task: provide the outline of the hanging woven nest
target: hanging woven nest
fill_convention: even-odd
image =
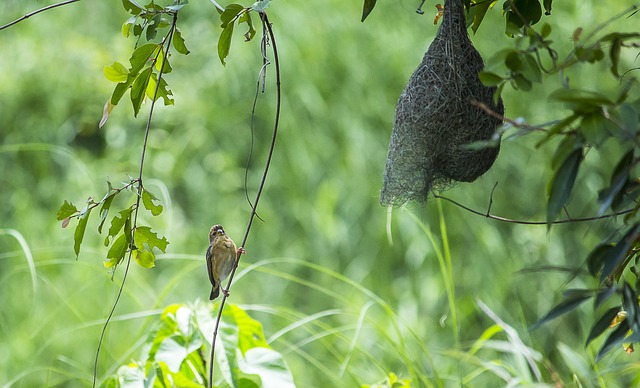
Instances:
[[[470,41],[466,28],[463,0],[446,0],[443,20],[435,38],[425,54],[421,63],[410,78],[397,103],[395,120],[390,143],[380,202],[384,205],[401,205],[410,200],[425,202],[430,190],[443,190],[458,182],[472,182],[487,171],[497,158],[500,146],[471,149],[468,145],[474,142],[492,140],[497,127],[503,122],[472,104],[473,101],[481,102],[500,115],[505,111],[501,100],[495,105],[493,97],[496,89],[482,85],[478,76],[484,65],[482,58]]]

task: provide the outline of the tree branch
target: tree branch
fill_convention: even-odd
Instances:
[[[54,4],[41,8],[30,13],[26,14],[19,18],[11,22],[4,25],[0,26],[0,31],[7,28],[12,26],[39,13],[55,8],[69,4],[77,2],[82,0],[68,0],[58,3]]]

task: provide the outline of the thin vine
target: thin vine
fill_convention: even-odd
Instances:
[[[265,185],[268,172],[274,152],[279,124],[281,105],[281,88],[280,67],[275,38],[272,27],[267,15],[264,11],[258,11],[263,28],[267,31],[267,35],[263,36],[261,47],[266,47],[270,42],[274,58],[276,85],[276,106],[274,123],[271,141],[260,184],[253,203],[246,230],[239,248],[245,247],[254,219],[257,215],[257,207]],[[212,388],[214,363],[215,352],[217,335],[223,311],[227,297],[227,293],[223,292],[212,336],[208,382],[208,387]],[[237,266],[244,250],[239,249],[236,264],[229,276],[226,288],[227,292],[230,289]]]

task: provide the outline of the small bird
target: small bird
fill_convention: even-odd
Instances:
[[[228,277],[235,265],[240,252],[245,252],[243,248],[237,249],[235,244],[231,238],[229,238],[221,225],[215,225],[210,228],[209,238],[210,244],[206,253],[206,260],[209,278],[212,285],[212,290],[210,296],[210,300],[218,298],[221,286],[221,282]],[[223,289],[223,293],[228,296],[227,291]]]

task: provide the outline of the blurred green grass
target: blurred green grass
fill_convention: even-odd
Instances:
[[[255,307],[249,311],[264,324],[266,337],[307,316],[337,308],[341,313],[322,318],[321,342],[303,328],[288,332],[272,344],[285,354],[299,386],[323,386],[333,382],[349,347],[347,340],[334,345],[331,327],[352,339],[360,312],[366,311],[367,325],[358,337],[358,351],[347,365],[348,385],[380,381],[388,370],[405,377],[410,372],[441,378],[445,386],[455,386],[474,368],[445,352],[455,351],[448,303],[433,246],[407,211],[394,209],[391,222],[392,245],[386,232],[387,210],[377,205],[396,99],[436,31],[429,13],[421,18],[410,0],[380,2],[365,24],[359,22],[362,4],[332,0],[310,4],[302,1],[274,2],[269,12],[277,36],[282,65],[283,113],[276,153],[258,213],[266,222],[256,222],[240,269],[260,262],[265,264],[243,275],[232,288],[232,302]],[[24,238],[35,261],[37,287],[34,295],[24,251],[13,236],[0,233],[0,382],[18,386],[80,386],[88,384],[100,329],[115,297],[123,266],[112,283],[101,263],[105,252],[91,219],[80,258],[73,260],[73,231],[61,229],[54,213],[65,198],[80,206],[88,196],[101,197],[108,178],[115,184],[136,173],[145,119],[134,119],[124,98],[103,129],[96,128],[113,85],[102,76],[102,68],[116,61],[126,62],[133,41],[122,38],[119,25],[128,17],[118,2],[81,2],[36,16],[0,33],[0,229],[13,229]],[[209,226],[221,222],[237,242],[244,230],[250,210],[244,196],[243,177],[250,144],[250,113],[260,62],[257,42],[245,44],[236,36],[226,68],[217,61],[218,15],[209,2],[191,2],[180,15],[190,56],[173,55],[174,72],[168,77],[177,105],[156,110],[145,174],[147,187],[161,198],[166,211],[158,218],[145,220],[172,242],[153,270],[131,269],[125,291],[104,343],[99,372],[103,377],[134,357],[152,316],[169,303],[206,298],[209,287],[203,264]],[[493,322],[476,306],[481,299],[545,358],[547,383],[553,368],[568,385],[575,370],[565,362],[557,345],[560,341],[590,361],[598,344],[581,350],[593,316],[589,307],[529,334],[525,328],[552,307],[568,277],[564,272],[517,273],[536,264],[579,267],[592,247],[620,225],[609,221],[552,228],[497,223],[443,203],[451,252],[461,347],[466,350]],[[537,134],[504,143],[495,167],[477,182],[457,186],[444,194],[484,212],[494,183],[499,182],[493,198],[493,213],[520,219],[543,219],[545,212],[545,180],[552,174],[546,163],[555,145],[536,150]],[[591,28],[627,6],[585,2],[578,5],[556,2],[549,22],[555,27],[551,37],[568,50],[574,27]],[[606,153],[587,155],[588,173],[580,174],[571,216],[594,215],[597,191],[610,178],[603,173],[618,157],[621,144],[609,144]],[[557,117],[564,109],[546,103],[546,95],[561,84],[554,79],[529,93],[505,92],[506,115],[540,123]],[[251,197],[257,188],[271,130],[275,90],[272,83],[260,98],[255,125],[255,150],[247,188]],[[473,41],[485,58],[512,43],[502,33],[503,22],[498,9],[490,12]],[[636,358],[617,351],[599,364],[598,374],[623,387],[635,381]],[[615,88],[615,80],[602,75],[607,67],[593,65],[567,74],[573,84],[589,88]],[[398,316],[377,308],[366,308],[371,296],[302,261],[342,275],[386,301]],[[0,5],[0,15],[9,20],[44,3],[8,1]],[[433,200],[424,208],[408,207],[437,233],[438,212]],[[502,381],[487,372],[470,385],[486,386]],[[487,349],[478,357],[500,358],[508,365],[517,360]],[[612,27],[633,30],[633,18]],[[394,332],[394,321],[413,331]],[[577,279],[570,286],[590,286]],[[266,80],[274,81],[272,65]],[[402,339],[406,346],[391,346]]]

